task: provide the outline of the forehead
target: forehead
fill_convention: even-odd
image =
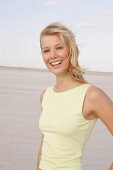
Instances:
[[[52,44],[53,45],[61,44],[65,44],[65,41],[62,39],[64,38],[62,38],[57,34],[53,34],[51,35],[46,35],[42,36],[41,41],[41,46],[48,46]]]

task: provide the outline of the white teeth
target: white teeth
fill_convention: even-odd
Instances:
[[[62,61],[58,61],[54,62],[51,62],[51,65],[54,66],[62,63]]]

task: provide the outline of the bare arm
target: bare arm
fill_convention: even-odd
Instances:
[[[38,153],[37,166],[37,170],[40,170],[39,166],[40,164],[42,151],[43,139],[43,138],[44,137],[42,133],[42,137],[40,145],[38,149]],[[44,97],[45,90],[43,91],[42,92],[40,96],[40,102],[42,106],[43,95]],[[41,109],[42,111],[42,107],[41,105]]]
[[[113,136],[113,103],[109,97],[100,89],[95,87],[92,87],[90,91],[90,103],[92,114],[99,118],[106,126]]]
[[[88,91],[87,100],[85,108],[86,108],[85,110],[88,114],[90,118],[96,118],[96,117],[100,119],[106,126],[113,136],[113,103],[109,97],[100,89],[95,87],[91,87]],[[113,162],[112,164],[109,169],[109,170],[113,170]]]
[[[37,166],[37,170],[40,170],[39,165],[40,165],[41,157],[42,150],[43,140],[43,134],[42,136],[42,140],[39,147],[38,151],[38,155]]]
[[[113,170],[113,163],[112,163],[109,169],[109,170]]]

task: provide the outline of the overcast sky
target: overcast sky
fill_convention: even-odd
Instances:
[[[29,68],[45,68],[42,59],[40,52],[39,43],[39,35],[42,28],[52,22],[59,21],[66,25],[74,32],[76,36],[76,40],[80,51],[79,60],[79,64],[87,68],[91,71],[96,71],[113,72],[113,0],[0,0],[0,66],[24,67]]]

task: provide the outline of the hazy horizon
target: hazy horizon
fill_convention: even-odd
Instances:
[[[8,1],[1,1],[0,10],[1,21],[0,24],[0,66],[13,67],[35,68],[46,69],[45,65],[42,59],[39,44],[39,35],[41,30],[47,25],[52,22],[59,21],[69,27],[75,33],[77,44],[80,50],[79,61],[80,65],[86,68],[90,71],[109,72],[113,72],[112,59],[113,61],[113,0],[108,0],[92,1],[88,0],[84,1],[78,0],[34,0],[16,1],[12,0]]]

